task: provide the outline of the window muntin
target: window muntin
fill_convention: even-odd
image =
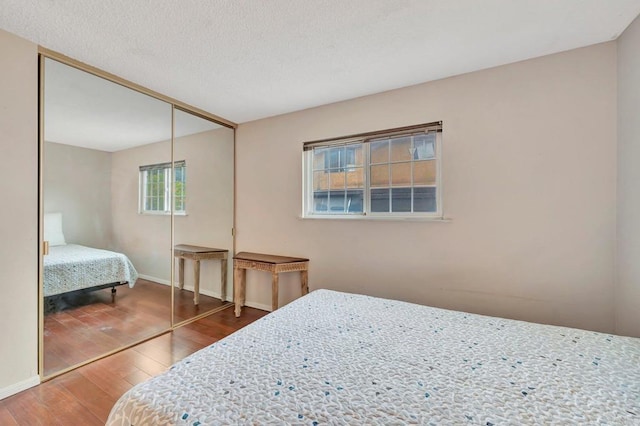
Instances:
[[[182,214],[186,214],[186,165],[185,161],[179,161],[174,163],[173,170],[170,163],[165,163],[142,166],[140,168],[140,200],[139,209],[140,213],[149,214],[171,214],[171,202],[174,201],[174,213]],[[174,193],[172,197],[172,175],[175,175],[175,183]]]
[[[440,217],[442,213],[440,197],[440,156],[441,126],[439,122],[429,125],[415,126],[404,131],[391,130],[386,134],[378,131],[374,137],[350,137],[344,142],[339,139],[305,143],[304,217],[367,216],[395,216],[399,217],[414,216]]]
[[[364,175],[363,148],[361,144],[345,144],[338,146],[333,146],[329,148],[314,148],[312,154],[314,167],[312,172],[313,186],[313,210],[327,214],[350,214],[357,213],[361,214],[364,210]]]
[[[404,135],[395,137],[373,140],[368,144],[370,151],[370,182],[371,194],[370,213],[437,213],[437,186],[436,131],[424,134]]]

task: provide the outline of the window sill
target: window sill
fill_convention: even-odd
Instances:
[[[139,215],[148,216],[169,216],[172,214],[169,212],[138,212]],[[176,212],[175,211],[174,216],[188,216],[188,213],[184,212]]]
[[[298,216],[299,219],[304,220],[346,220],[350,221],[352,220],[361,221],[388,221],[411,222],[452,222],[451,218],[444,217],[422,216],[382,216],[360,215],[309,215],[305,216]]]

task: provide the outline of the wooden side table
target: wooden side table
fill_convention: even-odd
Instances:
[[[249,269],[271,272],[272,276],[272,311],[278,309],[278,289],[279,273],[284,272],[292,272],[299,271],[300,273],[302,295],[308,294],[308,269],[309,259],[245,252],[239,252],[234,257],[234,292],[235,316],[239,317],[241,313],[241,309],[245,302],[246,290],[246,270]]]
[[[179,258],[179,273],[180,289],[184,289],[184,267],[185,259],[190,259],[194,261],[194,305],[199,305],[200,274],[200,260],[219,259],[221,262],[221,300],[224,304],[226,297],[227,268],[228,250],[215,248],[187,245],[176,245],[174,248],[174,256]]]

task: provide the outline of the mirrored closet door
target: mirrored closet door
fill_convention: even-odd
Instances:
[[[233,129],[176,108],[173,104],[50,58],[41,57],[41,112],[41,200],[43,249],[41,275],[41,375],[46,378],[169,330],[177,324],[223,307],[222,295],[231,296],[232,274],[228,273],[233,245]],[[217,250],[213,253],[202,252],[202,248]]]
[[[175,271],[174,321],[178,323],[218,307],[227,299],[231,300],[232,293],[233,221],[233,166],[234,148],[234,130],[179,109],[174,109],[174,167],[176,200],[174,217]]]

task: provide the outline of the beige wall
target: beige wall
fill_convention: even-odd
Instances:
[[[38,383],[38,336],[37,311],[38,265],[38,169],[37,96],[38,92],[37,67],[37,45],[0,30],[0,56],[2,60],[0,72],[0,157],[3,161],[0,182],[0,196],[4,202],[0,214],[0,287],[0,311],[2,315],[0,326],[0,399],[8,395]]]
[[[64,236],[67,243],[79,244],[97,248],[110,249],[112,228],[111,213],[111,153],[57,143],[46,142],[44,150],[44,178],[43,182],[44,198],[44,212],[62,212]]]
[[[240,125],[237,134],[237,250],[310,257],[310,288],[327,288],[400,299],[453,309],[610,332],[614,330],[614,281],[616,154],[616,44],[612,42]],[[443,120],[443,156],[444,212],[451,222],[301,220],[301,165],[302,141]],[[268,307],[270,290],[268,277],[257,272],[248,275],[248,303]],[[281,303],[299,295],[297,277],[292,274],[281,280]]]
[[[231,230],[233,226],[233,129],[222,128],[176,139],[174,156],[176,160],[186,160],[187,172],[187,216],[175,216],[175,244],[186,244],[233,249]],[[163,215],[143,215],[138,213],[138,200],[139,166],[171,161],[170,141],[166,141],[112,153],[112,209],[116,249],[127,254],[141,275],[165,283],[170,282],[171,268],[170,217]],[[214,261],[201,263],[201,293],[220,297],[220,264]],[[191,288],[194,279],[190,263],[186,268],[185,279],[187,288]],[[231,297],[232,286],[231,282],[232,274],[228,273],[227,295]]]
[[[636,19],[618,40],[618,165],[617,248],[618,276],[616,292],[616,331],[621,334],[640,337],[640,169],[639,165],[640,155],[640,54],[640,17]]]

